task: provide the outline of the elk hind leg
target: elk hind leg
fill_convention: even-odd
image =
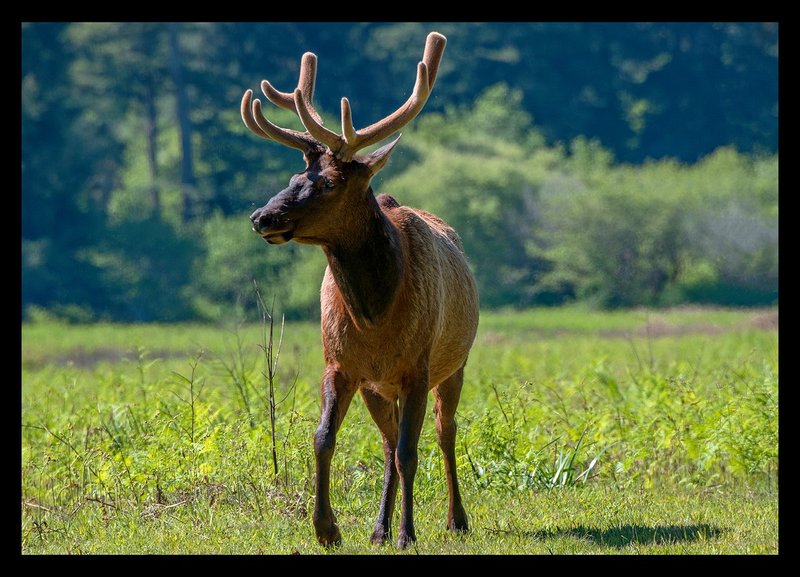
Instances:
[[[435,401],[434,409],[436,417],[436,426],[438,437],[438,442],[443,454],[449,497],[449,504],[447,522],[447,528],[454,531],[463,532],[469,531],[467,518],[460,495],[457,477],[455,452],[456,430],[455,415],[460,396],[463,380],[463,367],[433,389]]]
[[[384,452],[384,480],[379,513],[374,528],[371,538],[372,544],[383,544],[391,539],[391,522],[396,499],[398,484],[398,474],[395,462],[398,439],[398,409],[396,401],[389,401],[369,388],[360,389],[362,397],[373,419],[381,432]]]

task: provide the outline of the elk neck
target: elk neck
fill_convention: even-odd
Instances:
[[[360,212],[338,241],[322,246],[331,272],[340,296],[357,327],[363,328],[376,325],[392,305],[402,279],[405,260],[399,231],[383,213],[370,188],[367,195],[367,202],[356,209]]]

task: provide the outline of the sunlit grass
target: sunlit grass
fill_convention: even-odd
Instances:
[[[447,500],[442,462],[430,413],[421,436],[415,494],[418,542],[412,552],[482,554],[533,553],[777,553],[777,333],[773,311],[690,310],[601,313],[575,308],[517,313],[485,313],[468,366],[458,418],[457,460],[472,532],[463,538],[444,531]],[[45,324],[22,326],[22,548],[25,553],[324,553],[315,541],[309,515],[313,505],[313,434],[319,414],[318,384],[322,366],[318,326],[313,323],[287,324],[276,386],[276,448],[278,475],[274,476],[260,325],[76,326]],[[382,475],[381,439],[362,402],[354,401],[339,436],[332,472],[332,499],[345,542],[336,553],[398,553],[393,547],[371,547],[368,540],[378,508]]]

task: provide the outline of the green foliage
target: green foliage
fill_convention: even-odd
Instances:
[[[325,259],[321,252],[293,243],[277,247],[267,246],[261,238],[252,232],[249,220],[245,217],[225,217],[217,213],[204,224],[203,243],[207,252],[205,258],[198,262],[199,269],[196,275],[199,281],[194,288],[194,305],[205,318],[216,319],[235,313],[234,317],[242,315],[242,307],[249,308],[255,303],[252,296],[254,280],[260,286],[269,288],[269,294],[275,298],[275,305],[286,312],[288,318],[308,318],[319,314],[319,290],[325,266]],[[232,306],[240,312],[230,310]]]
[[[619,486],[658,487],[671,484],[699,488],[724,484],[730,476],[746,473],[769,484],[777,467],[777,362],[776,335],[749,331],[747,326],[759,326],[764,321],[756,315],[746,322],[741,319],[720,334],[727,321],[698,310],[682,319],[676,314],[657,315],[640,313],[640,328],[618,322],[595,324],[597,334],[606,334],[606,340],[581,336],[587,329],[572,328],[551,334],[538,327],[534,315],[517,321],[530,329],[516,334],[502,317],[482,317],[483,341],[470,360],[479,366],[494,362],[481,378],[497,383],[494,395],[506,423],[504,435],[514,439],[517,462],[559,438],[578,455],[579,471],[585,470],[596,455],[600,455],[599,473]],[[498,421],[497,411],[488,412],[478,420],[477,435],[493,428],[487,420]],[[573,324],[565,310],[560,316],[563,327]],[[600,321],[596,313],[577,310],[573,312]],[[469,447],[469,453],[478,464],[477,448]],[[496,440],[493,449],[507,445],[501,440]],[[501,459],[506,466],[515,459]],[[516,428],[520,433],[508,436]]]
[[[266,77],[282,91],[295,87],[301,54],[309,49],[320,55],[316,102],[328,126],[337,126],[340,95],[350,96],[357,126],[364,126],[399,106],[428,31],[435,28],[449,37],[447,49],[427,110],[409,126],[389,166],[375,181],[376,189],[396,194],[401,202],[440,214],[461,233],[486,307],[552,304],[577,299],[604,306],[660,305],[687,302],[758,305],[777,301],[777,27],[776,23],[37,23],[22,23],[22,316],[49,316],[77,322],[101,318],[129,321],[215,318],[232,313],[238,298],[260,276],[290,318],[314,317],[324,260],[318,250],[293,246],[253,249],[258,240],[246,235],[246,216],[282,188],[304,163],[298,151],[256,139],[240,122],[241,93]],[[265,103],[265,112],[276,124],[302,130],[295,114]]]
[[[499,421],[494,412],[487,412],[479,418],[468,422],[464,445],[467,458],[476,486],[483,490],[488,489],[514,491],[566,488],[586,483],[604,451],[602,450],[585,460],[581,450],[584,439],[583,433],[573,446],[559,446],[560,438],[555,438],[539,448],[532,447],[531,435],[527,434],[527,422],[514,409],[520,399],[515,399],[510,408],[501,408],[503,422]],[[475,454],[467,450],[471,445]]]
[[[446,483],[431,410],[422,429],[415,492],[419,551],[425,553],[589,552],[594,553],[763,553],[777,550],[778,410],[777,333],[766,320],[777,321],[777,311],[695,310],[590,312],[582,307],[485,314],[470,359],[458,414],[457,464],[472,533],[460,538],[445,535]],[[319,414],[318,380],[322,367],[318,325],[287,323],[274,388],[275,442],[278,471],[275,475],[262,326],[250,323],[227,329],[206,325],[64,325],[45,322],[23,325],[22,392],[22,548],[25,553],[259,553],[320,553],[311,528],[314,470],[312,441]],[[341,553],[395,553],[393,548],[372,549],[367,542],[380,497],[383,468],[380,436],[362,402],[355,399],[339,434],[332,472],[332,501],[346,540]]]
[[[555,289],[568,287],[578,298],[595,301],[605,306],[659,305],[685,301],[716,302],[735,304],[769,303],[777,298],[777,257],[776,172],[764,169],[767,162],[774,170],[777,159],[750,159],[723,148],[696,165],[686,166],[673,161],[650,162],[638,167],[610,165],[605,152],[583,141],[575,142],[571,159],[579,177],[559,178],[542,189],[535,252],[554,265],[540,282]],[[720,292],[723,286],[730,296]]]

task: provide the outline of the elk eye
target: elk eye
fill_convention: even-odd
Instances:
[[[324,184],[326,188],[331,189],[335,186],[335,184],[333,180],[329,178],[325,178],[324,180]]]

